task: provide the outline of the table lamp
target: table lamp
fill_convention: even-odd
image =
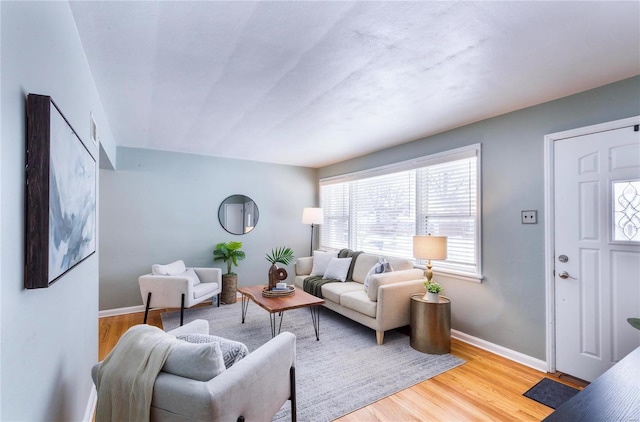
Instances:
[[[429,234],[426,236],[413,236],[413,257],[420,259],[427,260],[426,277],[428,282],[430,283],[433,275],[432,271],[431,260],[443,260],[447,258],[447,236],[433,236]]]

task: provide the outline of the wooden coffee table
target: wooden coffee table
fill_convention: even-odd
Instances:
[[[299,308],[308,307],[311,312],[312,320],[317,340],[319,340],[319,327],[320,305],[324,304],[325,300],[309,294],[300,289],[296,288],[295,292],[292,296],[276,297],[264,297],[262,294],[265,285],[254,285],[256,286],[239,287],[238,292],[242,294],[242,323],[244,323],[249,302],[251,300],[265,310],[270,313],[271,333],[274,338],[276,334],[276,313],[280,315],[280,320],[277,332],[279,335],[283,317],[285,311]]]

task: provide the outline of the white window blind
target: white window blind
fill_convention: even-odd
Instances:
[[[480,272],[480,238],[478,205],[479,197],[479,185],[478,174],[480,145],[470,147],[367,171],[321,180],[320,185],[320,206],[324,209],[325,221],[320,230],[321,247],[338,249],[344,248],[401,257],[412,257],[412,239],[415,234],[443,235],[448,237],[448,256],[446,261],[432,261],[434,269],[447,270],[478,276]]]

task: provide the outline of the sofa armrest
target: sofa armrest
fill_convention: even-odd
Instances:
[[[196,273],[201,283],[213,282],[222,283],[222,270],[219,268],[203,268],[195,267],[191,269],[193,269]]]
[[[394,283],[383,285],[378,289],[376,319],[382,322],[382,326],[380,330],[384,331],[409,324],[410,320],[410,298],[412,294],[419,293],[424,294],[425,290],[424,285],[424,278],[417,279]]]
[[[313,265],[313,257],[303,257],[296,259],[294,266],[295,276],[305,275],[310,275]]]
[[[201,382],[165,373],[160,373],[155,383],[152,406],[162,409],[175,415],[185,416],[183,419],[225,421],[236,421],[239,416],[243,416],[248,421],[271,421],[273,416],[291,396],[290,371],[295,365],[295,336],[288,332],[283,332],[208,382]]]
[[[379,294],[379,287],[385,285],[418,279],[422,279],[424,274],[422,269],[412,269],[388,272],[386,273],[374,274],[370,277],[368,291],[368,296],[370,300],[377,301]]]

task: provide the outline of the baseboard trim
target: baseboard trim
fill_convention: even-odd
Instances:
[[[135,306],[105,310],[99,311],[99,318],[130,314],[135,313],[145,313],[145,307],[146,306],[142,305]],[[201,303],[213,303],[212,299],[208,299]],[[238,294],[238,299],[240,299],[242,295]],[[154,308],[150,309],[153,310]]]
[[[107,317],[121,315],[136,313],[145,311],[145,305],[138,305],[136,306],[122,308],[118,308],[106,310],[99,311],[98,318]]]
[[[501,346],[459,331],[451,329],[451,336],[456,339],[472,345],[523,365],[539,371],[546,373],[548,367],[547,362]]]
[[[84,416],[83,417],[83,422],[92,422],[96,407],[97,403],[97,392],[95,386],[92,384],[91,390]]]

